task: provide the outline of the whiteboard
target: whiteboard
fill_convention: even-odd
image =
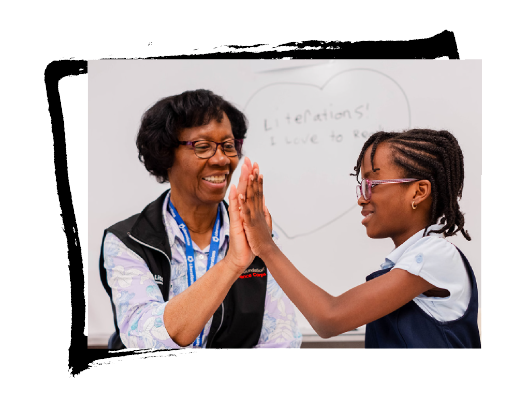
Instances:
[[[393,248],[392,240],[375,240],[367,238],[355,194],[355,178],[350,176],[362,146],[368,136],[377,130],[396,131],[419,127],[450,131],[457,137],[465,157],[465,182],[461,206],[472,241],[468,242],[460,235],[449,240],[460,247],[472,264],[480,289],[481,285],[481,61],[426,60],[204,60],[126,61],[89,61],[89,208],[88,233],[88,335],[106,337],[113,332],[110,303],[99,279],[98,262],[101,237],[105,228],[140,211],[169,186],[155,182],[138,160],[135,140],[142,114],[160,98],[199,88],[209,89],[233,103],[246,114],[250,124],[243,153],[258,163],[265,178],[266,202],[272,214],[281,249],[304,275],[331,294],[338,295],[363,282],[368,274],[378,269],[384,258]],[[299,325],[304,336],[315,334],[306,319],[298,312]],[[232,183],[237,183],[240,169],[232,177]]]

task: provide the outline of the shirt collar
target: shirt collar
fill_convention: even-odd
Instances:
[[[185,242],[183,235],[177,224],[177,223],[170,213],[168,209],[168,204],[170,197],[171,192],[169,191],[166,196],[163,205],[162,214],[163,212],[163,222],[167,231],[169,238],[170,246],[173,247],[176,238],[183,246]],[[219,248],[222,247],[226,237],[229,237],[229,230],[230,226],[228,214],[226,213],[226,209],[223,202],[220,202],[221,211],[222,215],[222,219],[220,231],[220,237]],[[203,252],[209,252],[209,246],[202,250],[198,249],[196,251]]]
[[[399,246],[390,252],[385,258],[384,263],[380,265],[382,269],[387,269],[394,266],[400,257],[404,254],[406,250],[422,238],[425,228],[416,233]],[[441,229],[444,225],[436,224],[428,227],[427,229],[427,233],[432,230],[437,230]],[[428,236],[440,237],[444,237],[442,233],[432,233]]]

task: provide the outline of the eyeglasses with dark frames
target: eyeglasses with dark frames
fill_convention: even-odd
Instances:
[[[205,140],[191,141],[180,141],[179,144],[192,146],[196,156],[202,159],[208,159],[214,156],[217,150],[217,147],[220,146],[224,154],[228,157],[234,157],[240,155],[242,149],[243,139],[235,139],[231,140],[228,140],[224,142],[217,142]]]
[[[376,180],[362,179],[361,184],[357,185],[356,188],[357,199],[361,199],[359,198],[362,197],[368,202],[371,198],[371,190],[374,186],[382,184],[408,183],[409,182],[419,181],[418,179],[408,178],[403,179]]]

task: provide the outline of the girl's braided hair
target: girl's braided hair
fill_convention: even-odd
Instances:
[[[465,220],[463,214],[460,210],[458,200],[461,199],[464,180],[464,170],[463,153],[455,137],[447,131],[438,131],[426,129],[412,129],[401,133],[393,132],[376,132],[365,143],[354,168],[355,173],[350,175],[358,177],[364,155],[368,148],[372,145],[371,158],[372,171],[378,171],[374,167],[374,156],[378,145],[384,142],[390,145],[394,163],[403,169],[405,177],[425,179],[431,182],[433,200],[429,225],[439,223],[444,225],[440,230],[430,230],[435,233],[442,233],[446,236],[454,236],[459,230],[467,240],[471,239],[467,231],[463,228]]]

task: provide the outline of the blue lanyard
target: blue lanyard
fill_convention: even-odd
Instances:
[[[193,244],[187,227],[175,208],[171,201],[169,201],[169,210],[182,232],[184,238],[186,249],[187,271],[188,288],[196,281],[195,258]],[[220,210],[220,204],[219,204],[216,218],[212,232],[212,236],[210,245],[210,249],[207,264],[207,271],[213,266],[215,265],[218,255],[220,236],[220,223],[221,219]],[[194,347],[202,345],[202,339],[204,327],[200,334],[195,341],[193,345]]]

